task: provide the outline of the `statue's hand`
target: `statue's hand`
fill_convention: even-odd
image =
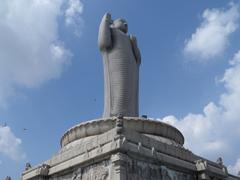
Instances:
[[[137,43],[137,40],[135,36],[131,35],[130,34],[130,38],[132,42]]]
[[[107,21],[111,23],[112,22],[111,18],[111,14],[107,12],[107,14],[106,12],[103,18]]]

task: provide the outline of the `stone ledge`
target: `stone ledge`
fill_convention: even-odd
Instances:
[[[59,173],[68,169],[71,169],[77,166],[82,166],[86,163],[96,161],[96,159],[109,157],[112,153],[113,154],[117,152],[123,153],[128,155],[135,154],[139,157],[141,157],[154,160],[171,167],[192,172],[198,172],[196,165],[196,160],[200,159],[201,157],[195,155],[191,152],[183,148],[183,146],[174,144],[167,144],[159,141],[151,137],[141,133],[132,130],[128,128],[123,128],[120,132],[117,126],[104,133],[86,138],[85,141],[79,140],[75,141],[62,148],[58,154],[54,156],[49,160],[43,163],[49,166],[48,176],[50,176]],[[220,177],[226,177],[226,173],[223,172],[221,167],[220,167],[213,162],[207,160],[208,166],[206,173],[211,174]],[[22,180],[33,179],[31,178],[39,176],[39,167],[42,166],[38,166],[25,171],[22,175]]]
[[[182,146],[178,145],[171,145],[164,143],[158,141],[152,138],[136,132],[128,130],[124,130],[123,134],[125,138],[125,140],[123,148],[124,148],[127,150],[129,142],[130,143],[135,144],[135,146],[139,146],[139,143],[141,143],[141,147],[138,148],[144,148],[149,150],[151,152],[149,153],[151,156],[152,151],[158,152],[183,160],[193,163],[197,158],[191,151],[187,150]]]
[[[162,137],[173,141],[180,145],[184,145],[184,138],[180,131],[174,127],[165,123],[159,121],[146,119],[145,118],[125,117],[122,119],[123,123],[123,128],[126,129],[130,129],[132,130],[140,133],[153,135]],[[75,126],[66,131],[61,139],[61,146],[63,147],[79,139],[101,134],[114,128],[116,125],[117,118],[108,118],[106,119],[99,119],[85,122]]]

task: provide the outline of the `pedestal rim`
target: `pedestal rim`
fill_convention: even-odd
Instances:
[[[169,124],[162,122],[158,120],[151,119],[138,117],[125,117],[121,120],[123,120],[123,127],[125,128],[129,128],[135,131],[140,133],[154,135],[162,137],[167,138],[174,141],[178,144],[182,146],[184,143],[184,137],[182,133],[175,127]],[[63,147],[70,143],[80,139],[83,138],[87,137],[101,134],[107,131],[116,127],[116,122],[118,118],[116,117],[110,117],[108,118],[100,118],[82,122],[68,129],[63,135],[60,141],[61,148],[62,147]]]

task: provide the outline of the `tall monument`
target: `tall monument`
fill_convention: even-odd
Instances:
[[[113,21],[110,14],[106,13],[103,17],[99,28],[98,45],[102,54],[103,58],[104,68],[104,110],[103,117],[110,117],[120,115],[132,117],[138,117],[138,97],[139,67],[141,63],[141,55],[137,45],[137,41],[135,36],[127,34],[128,30],[128,25],[125,19],[117,19]]]
[[[102,118],[80,123],[69,129],[64,133],[60,141],[61,149],[54,156],[40,164],[32,167],[28,162],[20,180],[240,180],[240,178],[229,174],[221,158],[215,162],[211,161],[199,156],[184,148],[184,138],[182,134],[179,130],[172,126],[159,121],[138,117],[138,76],[141,57],[137,45],[136,37],[127,35],[127,24],[125,20],[119,19],[112,21],[110,13],[106,13],[103,18],[100,24],[98,43],[100,49],[103,56],[104,68],[104,79],[105,95],[104,112]],[[41,146],[42,149],[47,148]]]

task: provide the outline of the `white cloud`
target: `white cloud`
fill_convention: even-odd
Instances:
[[[233,174],[240,175],[240,157],[232,167],[232,165],[228,166],[228,171]]]
[[[81,17],[81,15],[83,12],[83,3],[79,0],[69,0],[68,5],[68,7],[65,12],[65,22],[66,26],[72,26],[76,35],[79,36],[81,35],[81,30],[80,32],[82,25],[83,27],[83,21]]]
[[[183,133],[186,140],[185,146],[191,150],[195,153],[211,159],[216,160],[220,155],[224,158],[232,159],[236,159],[240,157],[240,145],[239,141],[240,137],[240,82],[240,49],[230,61],[230,66],[225,72],[223,77],[221,81],[226,89],[225,93],[221,94],[218,103],[211,102],[203,108],[203,113],[199,114],[193,114],[191,113],[184,117],[179,119],[173,116],[166,116],[161,120],[177,127]]]
[[[21,147],[21,139],[20,139],[16,137],[15,136],[11,130],[10,127],[6,126],[7,127],[1,127],[0,125],[0,153],[1,153],[11,158],[12,159],[17,161],[25,158],[25,154],[22,152]]]
[[[30,88],[37,87],[50,80],[60,76],[65,66],[70,63],[71,53],[64,45],[59,36],[58,31],[58,18],[60,17],[65,18],[65,10],[68,18],[75,20],[75,14],[84,11],[77,8],[78,3],[74,1],[70,1],[77,4],[68,10],[62,8],[67,1],[65,0],[2,0],[0,8],[0,89],[0,106],[4,106],[7,104],[9,97],[18,94],[17,87],[23,87]]]
[[[239,25],[239,22],[238,22],[240,14],[239,5],[237,4],[231,3],[229,9],[207,9],[203,12],[202,17],[203,21],[200,25],[192,35],[191,38],[185,41],[184,53],[191,56],[200,61],[207,60],[222,54],[228,45],[229,36],[234,32],[235,32]]]

